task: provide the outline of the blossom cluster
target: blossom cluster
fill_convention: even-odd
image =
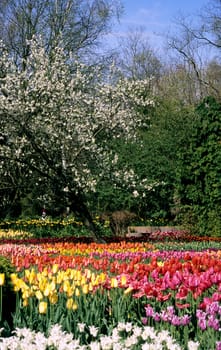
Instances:
[[[1,120],[0,133],[9,139],[1,148],[1,154],[0,170],[3,176],[7,174],[8,165],[19,164],[19,168],[25,168],[24,177],[36,175],[36,186],[41,185],[45,179],[65,178],[61,189],[78,193],[80,189],[86,192],[95,190],[98,178],[111,173],[113,164],[117,167],[123,178],[125,173],[118,165],[118,156],[114,154],[108,142],[109,139],[122,138],[127,140],[136,138],[137,129],[141,122],[142,117],[138,107],[149,108],[153,105],[148,80],[132,82],[126,79],[116,79],[117,75],[112,76],[102,75],[102,69],[98,66],[89,67],[72,58],[68,59],[65,53],[61,47],[54,48],[53,55],[49,55],[40,40],[33,38],[29,43],[30,52],[24,65],[16,66],[13,58],[6,54],[5,47],[0,53],[0,64],[4,72],[0,82],[0,116]],[[124,180],[133,182],[137,179],[132,169],[128,169]],[[37,176],[36,169],[42,174]],[[154,186],[148,183],[150,189]]]
[[[97,330],[94,326],[87,327],[92,338],[92,341],[87,345],[81,345],[79,339],[73,339],[72,335],[66,332],[62,331],[61,326],[57,324],[51,327],[48,338],[43,333],[32,331],[28,328],[16,329],[13,336],[6,338],[0,338],[0,346],[1,350],[19,349],[24,350],[28,348],[30,350],[46,350],[51,347],[56,350],[117,350],[134,349],[135,346],[139,346],[140,350],[161,350],[165,349],[172,350],[182,350],[180,346],[176,342],[167,331],[155,331],[153,327],[140,327],[127,323],[120,322],[117,327],[113,329],[112,334],[108,336],[101,336],[96,340]],[[196,350],[200,347],[198,342],[189,341],[188,346],[188,350]],[[86,324],[79,324],[78,326],[80,331],[85,332]]]
[[[151,305],[147,305],[145,308],[146,314],[146,318],[143,318],[143,323],[146,324],[148,320],[147,318],[150,317],[151,319],[151,317],[156,321],[158,322],[161,321],[167,322],[175,326],[184,326],[190,323],[191,319],[191,316],[187,314],[180,316],[176,315],[176,314],[175,310],[173,306],[167,306],[166,310],[162,310],[159,312],[155,312],[153,307]]]
[[[210,303],[206,304],[206,307],[204,312],[202,309],[198,309],[196,313],[197,318],[198,320],[198,324],[201,329],[204,330],[208,327],[210,327],[217,331],[221,331],[221,306],[219,302],[219,301],[213,301]],[[220,300],[221,300],[221,295],[219,299]]]

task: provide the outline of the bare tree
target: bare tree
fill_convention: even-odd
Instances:
[[[162,65],[160,59],[157,54],[151,46],[146,36],[142,27],[133,29],[129,29],[127,36],[123,38],[121,38],[119,48],[120,46],[119,59],[118,57],[120,67],[125,75],[133,79],[141,79],[148,78],[152,77],[159,78],[162,69]]]
[[[219,0],[211,0],[207,5],[202,8],[199,15],[200,23],[199,27],[195,30],[191,30],[196,39],[201,42],[202,45],[205,45],[218,49],[218,52],[221,48],[221,1]]]
[[[215,84],[213,82],[206,73],[206,67],[208,66],[208,62],[213,62],[213,57],[221,48],[221,0],[214,0],[200,10],[196,19],[192,21],[193,18],[187,17],[183,15],[179,15],[174,21],[177,31],[167,36],[167,41],[169,49],[176,53],[181,60],[180,62],[189,73],[191,87],[195,87],[195,99],[201,99],[209,93],[215,95],[216,97],[220,97],[220,88]]]
[[[9,50],[16,54],[17,60],[26,58],[29,54],[29,46],[28,41],[32,39],[34,35],[41,35],[49,52],[60,43],[62,42],[65,50],[78,56],[89,55],[97,46],[101,37],[109,31],[114,20],[119,18],[122,10],[122,6],[118,0],[18,0],[0,1],[0,35]]]

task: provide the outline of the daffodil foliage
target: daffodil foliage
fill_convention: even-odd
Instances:
[[[31,179],[32,186],[36,186],[39,195],[59,194],[60,201],[63,197],[73,210],[85,215],[86,209],[84,198],[84,194],[89,191],[95,191],[98,180],[111,172],[113,176],[112,182],[127,181],[133,193],[136,187],[137,177],[132,169],[118,169],[118,155],[112,151],[110,146],[114,139],[124,138],[128,140],[135,137],[137,128],[142,122],[143,114],[153,103],[149,96],[149,81],[139,81],[133,82],[117,77],[114,67],[104,75],[99,67],[89,67],[78,62],[72,57],[67,57],[61,47],[56,48],[49,55],[38,39],[29,42],[29,54],[26,60],[15,65],[15,58],[9,55],[3,46],[1,47],[0,62],[0,134],[1,150],[0,156],[1,174],[6,177],[12,169],[16,170],[15,179],[20,173],[25,180]]]

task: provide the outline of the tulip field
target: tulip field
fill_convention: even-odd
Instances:
[[[10,283],[15,299],[15,305],[10,326],[3,322],[4,308],[7,308],[7,299],[2,298],[5,284],[4,276],[0,272],[0,307],[1,325],[0,350],[13,349],[63,350],[82,349],[107,349],[121,350],[125,349],[200,350],[221,350],[221,240],[186,237],[180,240],[178,235],[171,237],[172,233],[165,232],[145,239],[121,239],[106,243],[98,243],[65,239],[39,239],[29,238],[0,240],[0,255],[8,258],[14,267],[14,272],[10,274]]]

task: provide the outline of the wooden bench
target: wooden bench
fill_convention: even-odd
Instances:
[[[147,236],[154,232],[158,231],[165,232],[171,232],[179,230],[179,228],[174,226],[128,226],[128,230],[126,234],[126,237],[142,237],[142,235],[146,235]]]

